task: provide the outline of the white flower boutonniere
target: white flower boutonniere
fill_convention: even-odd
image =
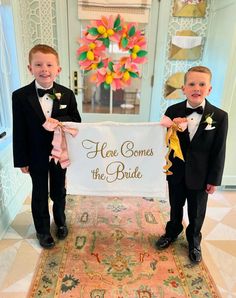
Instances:
[[[62,95],[60,92],[56,92],[55,88],[54,90],[53,88],[53,94],[50,94],[49,97],[54,100],[57,99],[59,101],[61,99]]]
[[[206,130],[210,130],[215,129],[215,126],[212,125],[217,122],[215,121],[214,121],[212,117],[213,117],[214,113],[210,114],[209,114],[205,116],[205,121],[202,123],[207,123],[207,125],[205,129]]]

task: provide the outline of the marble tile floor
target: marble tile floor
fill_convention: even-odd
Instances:
[[[202,244],[203,258],[218,288],[222,298],[236,298],[236,211],[236,191],[219,191],[209,197],[208,208],[203,230],[203,239]],[[3,238],[0,242],[0,298],[26,298],[29,287],[30,286],[41,250],[37,240],[35,238],[35,231],[32,222],[30,207],[30,198],[27,198],[21,210],[14,220]]]

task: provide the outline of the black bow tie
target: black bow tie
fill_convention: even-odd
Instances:
[[[38,88],[37,90],[39,97],[43,97],[45,94],[49,94],[53,95],[53,88],[47,89],[42,89]]]
[[[185,112],[186,116],[187,116],[193,113],[193,112],[197,112],[199,114],[203,114],[203,108],[204,107],[200,106],[194,109],[186,107],[186,111]]]

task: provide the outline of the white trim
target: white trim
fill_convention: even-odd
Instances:
[[[57,32],[58,52],[60,61],[60,65],[62,68],[62,72],[60,73],[59,80],[60,84],[70,87],[70,80],[69,57],[69,47],[68,32],[67,5],[67,1],[65,0],[59,0],[61,1],[56,1],[56,14]]]
[[[235,135],[236,123],[235,113],[236,109],[235,96],[236,98],[236,79],[235,75],[236,55],[236,25],[232,29],[234,33],[232,36],[232,43],[228,62],[228,66],[226,70],[224,89],[222,96],[222,103],[223,109],[227,111],[229,115],[229,126],[227,142],[226,153],[226,157],[225,168],[223,178],[222,185],[236,185],[236,172],[235,168],[236,158],[235,153],[236,141],[234,135]]]
[[[170,0],[166,0],[164,1],[160,1],[159,12],[159,17],[158,24],[156,24],[157,28],[156,37],[157,40],[156,45],[156,50],[154,62],[154,82],[151,101],[150,110],[150,121],[160,121],[160,112],[161,100],[163,96],[162,91],[163,81],[165,70],[166,47],[167,44],[169,20],[169,13],[172,1]]]

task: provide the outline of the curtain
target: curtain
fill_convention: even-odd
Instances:
[[[11,107],[11,94],[14,89],[19,86],[19,76],[16,55],[16,51],[13,20],[12,14],[11,7],[7,5],[0,4],[0,130],[7,130],[11,128],[11,120],[12,116]]]

